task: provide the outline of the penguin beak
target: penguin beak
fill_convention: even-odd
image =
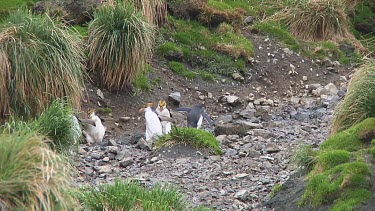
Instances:
[[[139,111],[139,113],[143,113],[145,110],[145,108],[141,108]]]

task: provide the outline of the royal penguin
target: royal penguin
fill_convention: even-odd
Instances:
[[[106,130],[106,128],[102,123],[101,119],[95,114],[96,110],[95,109],[91,109],[87,111],[87,115],[88,119],[82,119],[78,118],[78,120],[82,125],[83,129],[82,133],[84,134],[86,140],[88,144],[100,142],[103,140]]]
[[[158,116],[152,109],[152,103],[147,103],[145,108],[142,108],[138,111],[140,112],[144,112],[145,116],[146,128],[146,141],[153,141],[154,137],[163,135],[162,125]]]
[[[170,121],[166,121],[162,119],[168,118],[172,118],[171,117],[170,111],[166,108],[166,102],[164,100],[160,100],[157,107],[156,112],[161,120],[162,127],[163,133],[164,134],[168,134],[171,130],[171,125],[172,125]]]
[[[211,119],[208,115],[203,105],[201,104],[197,104],[199,105],[194,105],[194,106],[189,108],[187,107],[180,107],[175,109],[175,111],[180,112],[187,112],[187,126],[195,128],[200,129],[202,125],[203,119],[205,119],[208,123],[211,129],[212,127],[213,129],[213,124]]]

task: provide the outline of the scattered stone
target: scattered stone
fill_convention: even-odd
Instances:
[[[171,93],[168,97],[168,101],[172,103],[175,106],[179,106],[181,101],[181,93],[179,92],[175,92]]]
[[[117,144],[115,140],[114,139],[110,139],[107,144],[107,146],[116,146]]]
[[[127,158],[123,158],[119,163],[120,167],[123,167],[124,168],[133,164],[134,162],[133,158],[129,157],[125,157]]]
[[[232,76],[232,78],[237,81],[244,81],[244,77],[240,74],[236,72],[237,73],[233,73]]]
[[[234,197],[234,198],[242,200],[246,200],[250,194],[248,190],[241,190],[237,192],[236,193]]]
[[[100,166],[96,167],[96,171],[97,170],[99,174],[107,174],[112,172],[112,166],[110,165],[106,165],[104,166]]]
[[[128,123],[131,119],[130,117],[121,117],[120,116],[119,121],[124,123]]]

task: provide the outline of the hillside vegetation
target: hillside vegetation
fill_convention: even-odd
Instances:
[[[215,82],[219,78],[244,77],[246,71],[254,62],[254,46],[242,32],[260,33],[277,39],[286,47],[315,60],[330,59],[360,67],[350,83],[347,94],[337,109],[332,127],[332,135],[323,143],[318,151],[307,149],[299,157],[298,164],[309,170],[306,188],[299,205],[317,207],[323,204],[332,204],[332,210],[351,210],[371,197],[370,184],[371,173],[368,160],[369,155],[375,158],[375,130],[373,94],[375,84],[373,80],[374,64],[372,60],[364,65],[362,58],[373,56],[374,44],[374,10],[375,6],[372,0],[359,1],[321,0],[235,0],[143,0],[139,1],[123,0],[108,0],[93,10],[91,20],[83,24],[70,24],[67,8],[47,9],[48,13],[35,14],[31,8],[41,2],[34,0],[0,0],[0,121],[2,125],[0,135],[0,207],[6,210],[141,210],[185,210],[190,209],[207,210],[203,207],[194,207],[185,203],[180,193],[172,187],[159,185],[150,189],[141,187],[136,183],[119,181],[96,188],[76,189],[70,186],[74,170],[67,157],[82,138],[72,113],[80,110],[83,93],[89,78],[97,85],[115,92],[136,92],[149,91],[158,82],[152,83],[146,75],[153,70],[152,59],[165,63],[172,72],[183,79],[194,80],[199,77],[208,82]],[[190,143],[198,147],[205,147],[217,155],[222,154],[218,141],[209,133],[200,130],[174,128],[172,133],[159,139],[159,147],[177,142]]]

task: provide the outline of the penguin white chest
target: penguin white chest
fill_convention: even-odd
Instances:
[[[203,120],[203,116],[201,114],[197,123],[197,129],[200,129],[202,125]]]
[[[151,139],[156,135],[162,135],[162,126],[157,114],[152,111],[151,108],[146,108],[145,114],[146,124],[146,141],[150,140]]]

